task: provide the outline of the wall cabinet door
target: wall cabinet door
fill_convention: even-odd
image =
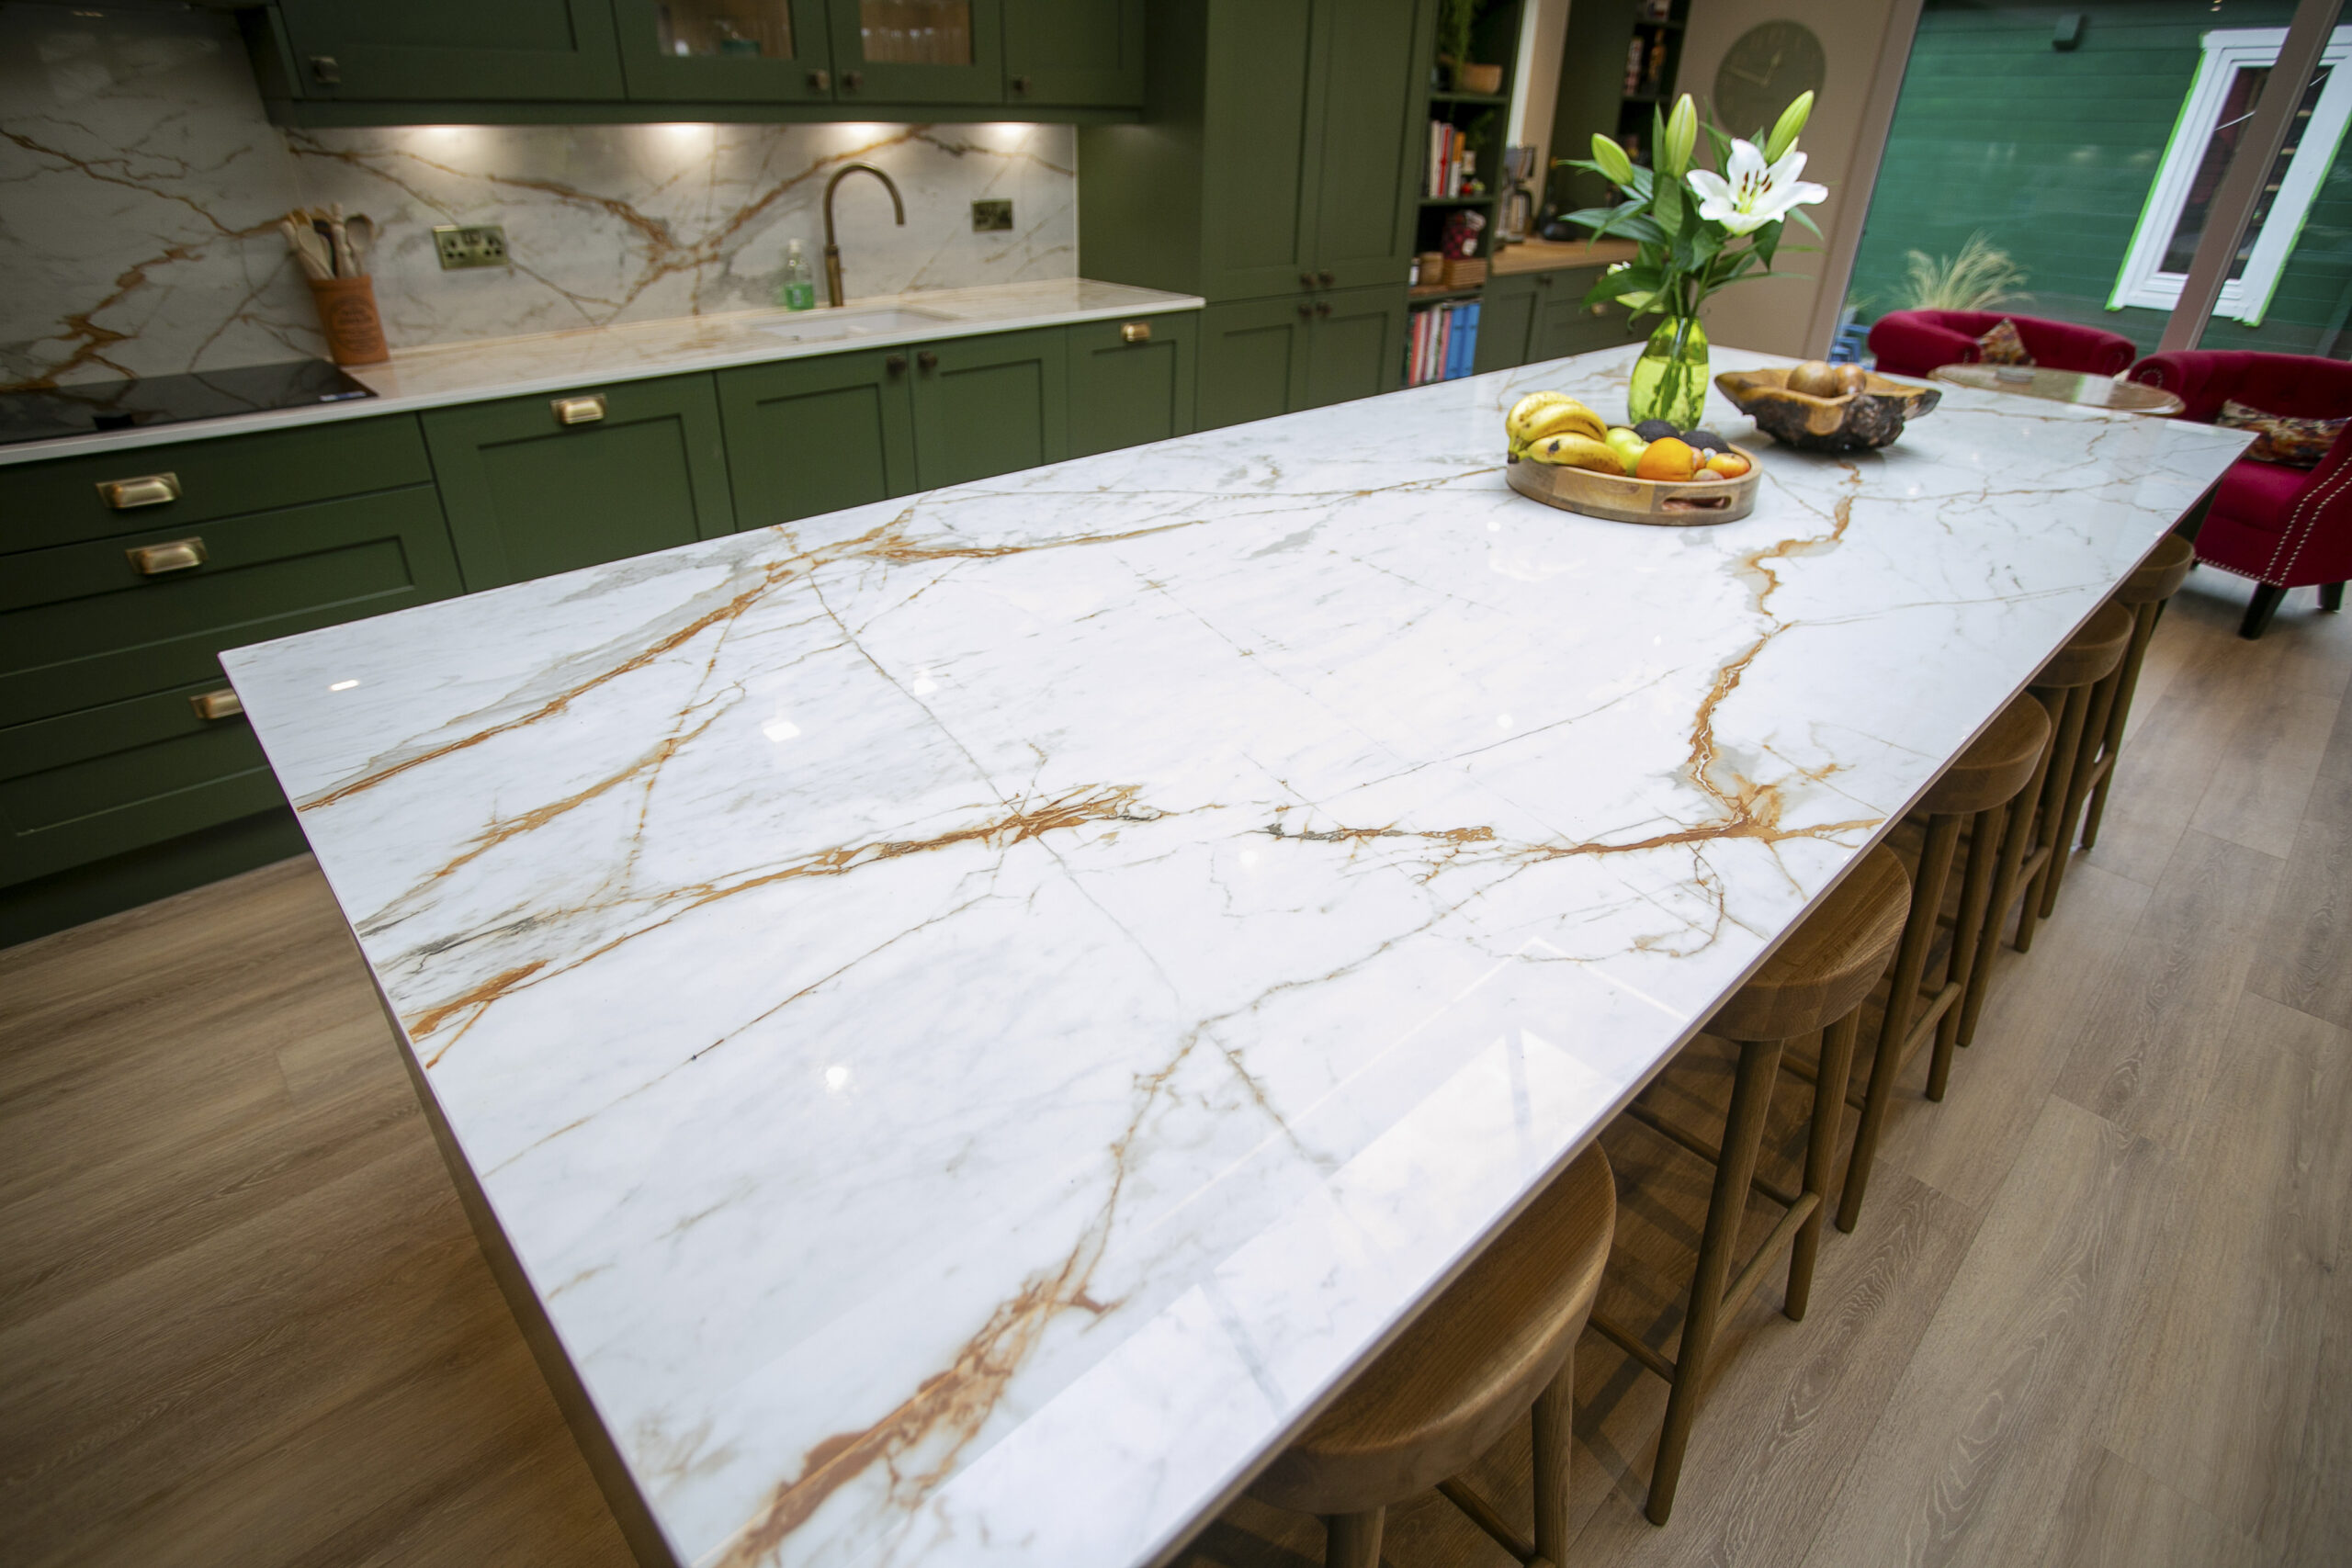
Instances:
[[[914,420],[916,488],[927,490],[1057,462],[1067,455],[1069,373],[1062,329],[1043,329],[939,341],[916,351],[911,391]]]
[[[526,397],[430,412],[421,417],[466,586],[469,592],[656,550],[729,532],[734,526],[718,409],[711,377],[689,376],[585,388],[554,397]],[[595,400],[603,412],[567,424],[559,408],[582,400]]]
[[[768,526],[910,492],[916,486],[910,348],[825,355],[720,371],[716,379],[738,526]]]
[[[1070,373],[1069,455],[1073,457],[1140,445],[1190,433],[1193,426],[1199,321],[1192,313],[1175,313],[1080,324],[1067,330]]]
[[[1623,307],[1611,303],[1588,308],[1582,302],[1585,287],[1572,287],[1574,275],[1559,274],[1548,296],[1538,300],[1527,362],[1561,358],[1616,346],[1637,340],[1643,333],[1627,325],[1627,313]]]
[[[1001,0],[828,0],[836,101],[846,107],[859,103],[998,106],[1005,101]]]
[[[1401,285],[1339,291],[1315,301],[1315,311],[1307,334],[1303,384],[1294,408],[1315,408],[1396,389],[1402,380],[1403,336],[1407,322],[1406,291]]]
[[[1145,0],[1002,0],[1005,103],[1091,107],[1141,106],[1144,96]]]
[[[1551,274],[1523,274],[1491,277],[1481,293],[1474,374],[1512,368],[1524,363],[1539,298],[1548,295]]]
[[[618,99],[624,91],[610,0],[278,0],[304,97],[326,100],[445,100]]]
[[[666,101],[763,102],[830,102],[833,96],[826,9],[823,0],[612,0],[620,57],[630,98]]]
[[[1321,285],[1342,288],[1397,282],[1407,275],[1411,242],[1405,192],[1408,186],[1408,159],[1426,157],[1427,126],[1410,121],[1405,107],[1418,101],[1412,78],[1417,41],[1416,0],[1324,0],[1317,8],[1317,63],[1310,96],[1314,204],[1309,257]]]
[[[1202,199],[1203,293],[1212,300],[1259,298],[1299,289],[1302,272],[1312,272],[1305,214],[1311,202],[1307,163],[1309,82],[1314,53],[1314,15],[1310,0],[1212,0],[1202,137]]]
[[[1304,384],[1311,306],[1306,299],[1279,299],[1211,305],[1202,311],[1196,427],[1205,431],[1289,412]]]

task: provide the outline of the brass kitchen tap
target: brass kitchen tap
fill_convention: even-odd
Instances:
[[[843,165],[832,175],[826,187],[823,203],[825,228],[824,264],[830,305],[838,308],[844,304],[840,252],[836,240],[833,203],[835,188],[849,174],[863,171],[880,180],[891,196],[898,226],[905,226],[904,208],[898,187],[884,171],[869,164],[854,162]]]

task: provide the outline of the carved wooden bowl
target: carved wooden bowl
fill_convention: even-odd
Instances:
[[[1909,421],[1931,412],[1940,400],[1940,390],[1868,374],[1863,391],[1830,399],[1792,391],[1786,385],[1788,369],[1723,372],[1713,378],[1719,390],[1777,442],[1803,449],[1833,452],[1881,447],[1893,444]]]
[[[1657,525],[1684,526],[1726,523],[1744,518],[1754,510],[1761,471],[1752,452],[1735,447],[1751,464],[1747,473],[1736,479],[1703,481],[1653,480],[1541,463],[1513,456],[1507,460],[1506,481],[1517,492],[1559,509],[1609,520]]]

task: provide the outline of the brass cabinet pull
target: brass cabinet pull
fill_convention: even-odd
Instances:
[[[1318,271],[1317,277],[1318,284],[1324,287],[1331,287],[1335,281],[1335,275],[1332,271],[1326,269]]]
[[[342,81],[338,61],[335,57],[324,55],[315,55],[309,58],[313,79],[321,85],[338,85]]]
[[[1297,314],[1303,318],[1312,316],[1314,307],[1308,302],[1302,300],[1296,305]]]
[[[863,85],[863,73],[855,69],[842,73],[841,81],[843,87],[852,91],[859,90]]]
[[[1149,322],[1140,321],[1123,323],[1120,332],[1122,341],[1131,344],[1148,343],[1151,340],[1152,331]]]
[[[1315,274],[1311,271],[1302,271],[1299,276],[1302,288],[1315,288]]]
[[[175,473],[166,473],[97,483],[96,488],[107,505],[116,510],[126,510],[165,503],[182,498],[182,487]]]
[[[142,576],[155,576],[194,569],[206,564],[208,553],[201,536],[169,541],[127,549],[124,553],[134,570]]]
[[[812,91],[824,92],[831,89],[831,82],[830,71],[818,69],[808,72],[808,85]]]
[[[214,691],[190,695],[189,703],[198,716],[209,722],[241,716],[243,711],[241,700],[233,689],[222,688]]]
[[[1024,96],[1031,90],[1031,78],[1025,75],[1017,75],[1011,78],[1010,85],[1013,94]]]
[[[1539,274],[1536,278],[1536,286],[1543,288],[1548,288],[1553,286],[1554,279],[1549,274]]]
[[[887,372],[892,375],[903,374],[909,361],[904,354],[894,353],[886,356],[884,364]]]
[[[1328,300],[1317,299],[1315,304],[1314,309],[1317,314],[1329,316],[1332,308]]]
[[[550,406],[558,422],[566,426],[597,422],[605,418],[607,412],[605,400],[602,394],[558,398],[551,400]]]
[[[1606,310],[1606,301],[1596,303],[1589,308],[1590,314],[1596,317],[1603,315]]]
[[[918,352],[917,364],[922,370],[928,371],[935,370],[938,364],[938,356],[935,352],[926,350]]]

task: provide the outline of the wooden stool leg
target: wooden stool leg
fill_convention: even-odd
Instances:
[[[1566,1562],[1572,1431],[1572,1403],[1574,1351],[1535,1403],[1532,1414],[1532,1459],[1536,1562],[1555,1568],[1563,1568]]]
[[[1810,1289],[1828,1201],[1827,1188],[1834,1164],[1860,1023],[1860,1008],[1833,1023],[1824,1033],[1815,1092],[1801,1199],[1810,1197],[1815,1204],[1793,1240],[1783,1314],[1792,1321],[1802,1321],[1809,1306]]]
[[[1325,1516],[1327,1536],[1326,1568],[1379,1568],[1385,1507],[1351,1515]]]
[[[1719,1325],[1724,1297],[1775,1084],[1782,1042],[1740,1042],[1740,1058],[1683,1328],[1674,1364],[1674,1377],[1649,1488],[1646,1517],[1661,1527],[1669,1519],[1682,1463]]]
[[[1889,998],[1876,1045],[1860,1126],[1848,1166],[1836,1224],[1842,1232],[1851,1232],[1858,1220],[1883,1123],[1890,1107],[1894,1082],[1903,1068],[1902,1052],[1918,1000],[1920,979],[1934,933],[1962,820],[1957,815],[1939,814],[1931,818],[1917,879],[1896,958]]]
[[[2054,840],[2058,850],[2046,870],[2040,913],[2042,919],[2051,917],[2075,846],[2075,833],[2103,737],[2115,706],[2121,678],[2120,667],[2093,685],[2085,726],[2064,795]]]
[[[1973,979],[1980,951],[1981,929],[1993,884],[2007,807],[1997,806],[1975,814],[1972,827],[1971,843],[1952,944],[1947,965],[1945,985],[1960,985],[1964,994]],[[1940,1102],[1946,1095],[1962,1008],[1949,1006],[1938,1021],[1926,1094],[1928,1100]]]
[[[2039,806],[2036,845],[2050,852],[2040,873],[2027,889],[2020,908],[2015,946],[2019,953],[2030,952],[2035,922],[2040,919],[2043,890],[2050,881],[2052,868],[2068,851],[2060,831],[2059,818],[2071,782],[2089,705],[2088,689],[2075,686],[2064,692],[2059,719]]]
[[[2051,759],[2047,749],[2028,785],[2009,803],[1992,896],[1981,926],[1976,958],[1962,996],[1956,1041],[1962,1047],[1971,1043],[1986,993],[1999,943],[2001,929],[2017,897],[2021,868],[2033,837],[2036,804],[2041,793]]]
[[[2134,606],[2134,632],[2120,671],[2120,682],[2107,724],[2099,753],[2107,761],[2089,802],[2082,831],[2083,848],[2094,847],[2107,798],[2114,780],[2117,760],[2145,654],[2163,604],[2158,602]]]

